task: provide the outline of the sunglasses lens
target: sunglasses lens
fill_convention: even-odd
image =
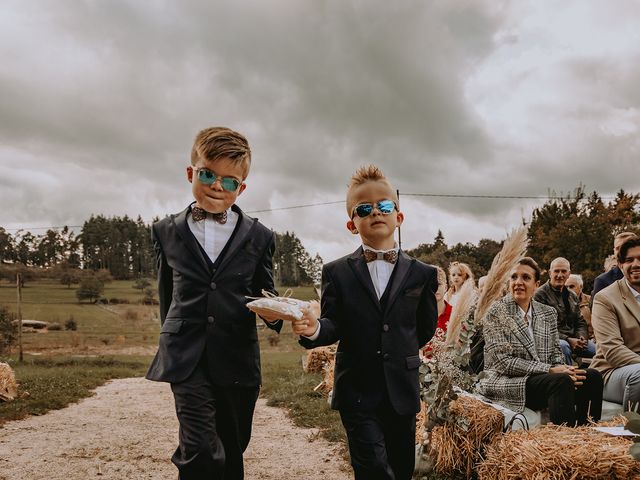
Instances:
[[[210,185],[215,182],[217,178],[215,174],[212,172],[208,170],[204,169],[199,169],[197,173],[198,176],[198,180],[202,183],[208,185]]]
[[[393,201],[389,200],[382,200],[377,203],[377,207],[379,211],[383,214],[388,214],[392,213],[395,208],[395,205]]]
[[[223,177],[221,180],[221,185],[224,190],[227,191],[231,192],[236,191],[240,183],[238,180],[230,177]]]
[[[373,206],[370,204],[361,204],[357,206],[356,205],[355,212],[358,216],[362,218],[367,216],[371,214],[373,210]]]

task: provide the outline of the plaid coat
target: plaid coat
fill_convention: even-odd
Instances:
[[[500,300],[494,303],[484,319],[484,340],[485,377],[481,379],[478,388],[479,392],[488,398],[516,412],[522,412],[525,407],[525,387],[528,376],[537,373],[548,373],[550,367],[565,363],[560,348],[557,327],[557,313],[554,308],[532,300],[532,324],[535,343],[531,338],[528,328],[523,319],[521,311],[511,295],[508,294]]]

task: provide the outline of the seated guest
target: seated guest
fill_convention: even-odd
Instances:
[[[604,400],[622,404],[626,410],[633,409],[640,401],[640,238],[635,237],[629,239],[621,245],[618,254],[618,263],[624,277],[597,293],[593,301],[592,322],[597,341],[597,352],[591,367],[598,369],[603,375],[605,380],[604,393]]]
[[[509,293],[493,304],[483,321],[485,342],[484,355],[486,376],[480,380],[478,389],[480,393],[516,412],[521,412],[527,407],[536,411],[548,407],[551,422],[571,426],[587,424],[589,415],[596,421],[600,418],[602,406],[602,378],[599,372],[593,369],[583,370],[564,364],[557,329],[557,313],[555,309],[532,300],[535,291],[539,283],[541,272],[536,262],[529,257],[521,259],[511,273],[509,284]]]
[[[604,268],[604,272],[597,277],[594,281],[593,289],[591,295],[592,300],[599,291],[607,287],[618,280],[623,279],[623,274],[617,263],[618,253],[621,245],[628,239],[638,237],[635,233],[626,231],[620,233],[615,236],[613,244],[613,262],[607,261],[610,257],[605,260]]]
[[[435,332],[433,337],[425,346],[422,350],[422,353],[425,358],[430,358],[432,354],[432,343],[434,339],[441,340],[445,340],[448,323],[451,315],[452,309],[451,305],[444,300],[444,295],[447,289],[447,279],[446,274],[441,267],[436,266],[437,274],[438,288],[435,295],[437,302],[438,318]]]
[[[588,327],[581,313],[578,298],[575,294],[565,287],[565,283],[570,274],[570,263],[566,258],[558,257],[551,262],[548,281],[536,290],[534,297],[536,301],[552,307],[557,311],[558,331],[562,351],[567,365],[573,365],[572,353],[589,359],[595,355],[595,342],[589,341]]]
[[[578,297],[580,312],[582,316],[587,324],[589,335],[589,339],[594,339],[593,331],[591,323],[591,299],[590,295],[585,294],[583,290],[583,279],[581,275],[571,273],[565,283],[565,287],[574,293]]]
[[[467,264],[455,261],[449,265],[449,288],[445,294],[444,298],[450,305],[455,306],[459,297],[459,294],[464,284],[470,283],[473,289],[475,285],[473,274],[470,268]]]

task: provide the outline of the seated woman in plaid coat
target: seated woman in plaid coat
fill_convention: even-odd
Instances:
[[[600,419],[602,404],[603,381],[599,372],[593,369],[582,370],[565,364],[560,348],[557,327],[557,313],[555,309],[532,300],[541,276],[540,268],[532,258],[526,257],[521,259],[512,271],[509,283],[509,293],[493,305],[484,319],[484,336],[485,340],[484,355],[486,376],[480,381],[479,388],[480,393],[516,412],[522,412],[525,407],[535,410],[548,408],[551,422],[555,424],[586,425],[589,416],[596,421]]]

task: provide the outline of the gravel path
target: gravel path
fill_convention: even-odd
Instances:
[[[94,396],[61,410],[53,411],[45,415],[7,423],[0,430],[0,480],[76,480],[99,479],[110,480],[177,479],[177,470],[170,462],[170,458],[177,445],[177,423],[173,407],[173,400],[168,384],[152,382],[139,378],[113,380],[96,389]],[[339,454],[337,447],[319,438],[315,430],[295,427],[283,410],[266,406],[266,400],[260,399],[256,409],[252,439],[245,456],[245,479],[250,480],[302,479],[307,480],[346,480],[350,478],[350,469]]]

